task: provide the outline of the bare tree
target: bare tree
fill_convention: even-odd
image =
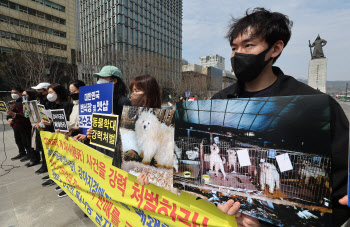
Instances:
[[[142,75],[149,74],[154,77],[155,77],[161,87],[163,96],[162,101],[170,101],[174,103],[179,97],[181,92],[181,75],[177,75],[173,70],[176,63],[180,65],[181,60],[170,60],[165,57],[158,54],[146,52],[139,52],[132,50],[127,52],[121,53],[116,53],[115,56],[116,61],[115,65],[120,68],[123,74],[123,79],[125,83],[129,84],[133,78]]]
[[[60,65],[59,63],[60,59],[67,58],[67,51],[64,51],[68,46],[57,43],[53,34],[48,34],[52,31],[58,31],[54,29],[57,25],[52,21],[42,20],[38,20],[33,23],[30,22],[30,14],[27,18],[16,19],[9,17],[3,16],[0,25],[2,42],[4,46],[12,49],[12,56],[6,56],[6,60],[3,59],[2,66],[8,67],[8,70],[2,70],[1,75],[5,84],[11,85],[15,83],[20,84],[24,87],[29,87],[30,85],[37,84],[42,81],[57,82],[59,78]]]

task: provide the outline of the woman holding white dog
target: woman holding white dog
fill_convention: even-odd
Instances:
[[[139,76],[134,78],[129,85],[129,88],[132,92],[130,98],[130,100],[133,106],[143,107],[150,108],[161,108],[161,94],[159,85],[155,78],[149,75],[142,75],[144,76]],[[141,184],[142,185],[148,185],[149,184],[148,177],[142,174],[137,177],[137,179]]]

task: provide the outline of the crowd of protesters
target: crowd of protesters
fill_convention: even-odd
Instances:
[[[11,95],[12,101],[9,102],[10,110],[7,111],[7,117],[9,125],[13,128],[16,143],[18,147],[19,154],[12,158],[12,160],[20,159],[21,162],[26,162],[25,166],[29,167],[41,164],[41,167],[34,173],[39,174],[48,172],[44,153],[40,135],[40,131],[55,132],[52,121],[48,122],[44,120],[32,126],[28,115],[23,108],[22,101],[30,101],[37,100],[38,104],[44,105],[45,109],[64,109],[67,119],[69,132],[65,132],[55,131],[58,133],[64,133],[66,137],[73,137],[75,140],[86,141],[91,138],[92,128],[88,129],[87,135],[79,134],[79,88],[86,85],[82,80],[74,80],[69,85],[69,90],[57,83],[50,84],[46,82],[42,82],[28,90],[25,91],[18,87],[11,89]],[[136,77],[132,80],[129,86],[124,83],[121,72],[116,66],[104,66],[99,73],[93,75],[97,80],[97,84],[113,82],[113,114],[121,115],[124,105],[155,108],[161,108],[161,93],[160,88],[155,78],[149,75],[144,75]],[[45,187],[55,185],[55,183],[48,175],[41,178],[46,181],[41,185]],[[64,191],[61,191],[58,196],[63,197],[67,195]],[[62,189],[58,185],[54,190],[58,191]],[[128,99],[129,89],[131,93]]]
[[[214,95],[211,99],[224,99],[260,97],[321,94],[322,93],[284,74],[280,68],[273,66],[290,39],[292,23],[287,16],[277,12],[271,12],[262,8],[256,8],[241,18],[233,20],[227,36],[232,52],[231,60],[232,66],[238,81],[234,84]],[[40,164],[40,152],[42,158],[41,167],[35,172],[38,174],[48,172],[47,168],[39,131],[43,130],[53,132],[52,122],[43,121],[32,127],[23,109],[22,100],[36,100],[47,109],[64,109],[69,122],[69,131],[65,136],[73,136],[75,140],[87,141],[91,137],[92,131],[91,127],[85,135],[78,133],[78,106],[79,88],[85,85],[83,81],[76,80],[69,84],[70,102],[66,88],[59,84],[40,83],[31,90],[24,91],[17,87],[12,89],[11,96],[13,100],[9,102],[11,110],[7,111],[9,124],[13,128],[15,139],[20,153],[11,160],[19,159],[23,162],[28,161],[27,167]],[[347,203],[348,147],[346,133],[349,133],[349,126],[344,113],[337,102],[331,100],[331,126],[333,158],[332,172],[333,192],[333,226],[341,226],[350,216],[350,209],[342,205]],[[130,105],[144,107],[161,108],[161,101],[160,88],[156,80],[151,75],[138,76],[133,79],[128,88],[122,80],[122,73],[116,66],[104,66],[100,72],[93,75],[97,80],[97,84],[114,82],[113,99],[113,113],[120,116],[124,105]],[[269,225],[256,219],[238,212],[241,204],[230,199],[225,205],[218,205],[218,208],[228,215],[236,215],[237,226],[256,226]],[[149,184],[147,177],[140,175],[138,179],[142,184]],[[48,179],[42,186],[48,186],[56,184],[46,176],[42,179]],[[65,192],[61,192],[59,196],[65,196]],[[131,91],[131,96],[127,90]]]

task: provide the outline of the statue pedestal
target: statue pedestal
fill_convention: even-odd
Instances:
[[[308,84],[310,86],[315,89],[317,89],[324,93],[326,93],[326,89],[327,71],[327,58],[317,58],[319,59],[314,59],[310,60],[309,65]]]

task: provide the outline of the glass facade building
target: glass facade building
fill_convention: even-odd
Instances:
[[[81,60],[84,65],[91,65],[98,71],[103,65],[110,64],[117,66],[123,73],[123,67],[125,67],[126,56],[132,53],[137,55],[165,59],[168,65],[167,72],[168,76],[176,76],[180,77],[181,73],[182,19],[182,0],[92,0],[88,1],[84,0],[79,0],[81,37]]]

